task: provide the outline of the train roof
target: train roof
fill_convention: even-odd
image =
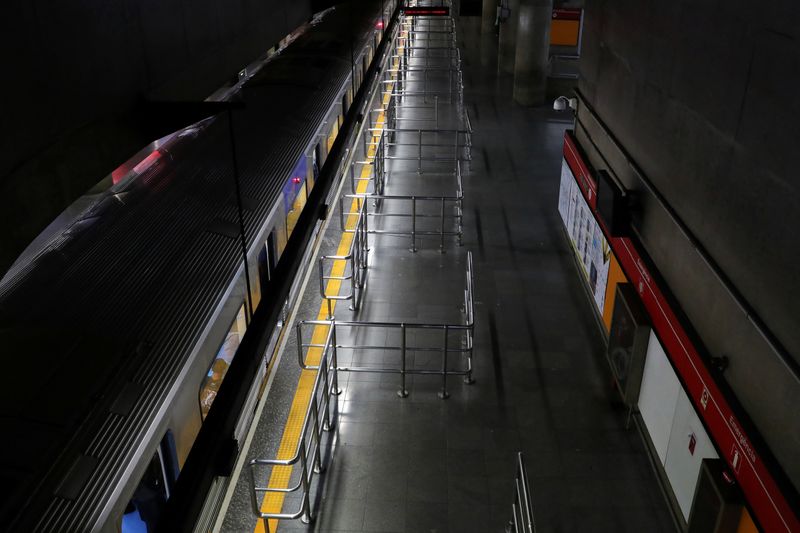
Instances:
[[[0,405],[5,453],[0,454],[0,522],[20,530],[58,525],[58,529],[78,531],[92,526],[104,501],[134,455],[137,442],[151,424],[242,263],[227,117],[221,116],[207,123],[190,141],[182,139],[141,176],[122,187],[108,191],[30,263],[21,268],[0,287],[0,341],[4,349],[2,399]],[[246,106],[233,114],[247,238],[250,243],[264,224],[297,160],[312,140],[350,72],[351,45],[349,28],[355,28],[357,51],[371,34],[376,13],[357,13],[354,19],[334,11],[299,37],[245,84],[238,96]]]

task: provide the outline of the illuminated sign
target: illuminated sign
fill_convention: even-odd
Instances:
[[[447,16],[450,14],[450,10],[448,6],[417,6],[413,7],[405,7],[401,10],[405,16]]]

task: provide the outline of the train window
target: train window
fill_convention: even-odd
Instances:
[[[175,444],[171,431],[167,431],[155,453],[152,457],[127,506],[121,521],[121,533],[149,533],[154,531],[166,503],[170,496],[179,472]]]
[[[286,226],[287,234],[290,236],[305,205],[307,197],[306,186],[306,181],[308,161],[305,155],[302,155],[284,187],[284,202],[286,210]]]
[[[342,108],[342,115],[346,114],[349,108],[348,96],[348,92],[346,91],[342,96],[341,102]]]
[[[316,181],[316,172],[315,167],[316,163],[314,159],[315,155],[313,151],[308,155],[306,156],[307,164],[306,178],[307,186],[306,192],[309,193],[313,187]]]
[[[333,121],[330,133],[327,139],[327,150],[329,154],[338,134],[338,128],[339,126],[338,121],[338,117],[337,120]]]
[[[313,155],[314,157],[313,161],[313,165],[314,181],[318,179],[320,172],[321,157],[320,156],[320,146],[318,143],[315,147]]]
[[[292,204],[292,208],[287,214],[287,231],[290,236],[292,232],[306,203],[307,197],[305,180],[304,179]]]
[[[246,329],[246,315],[244,303],[242,305],[230,328],[222,345],[219,349],[204,379],[200,389],[199,398],[202,418],[205,419],[214,401],[222,382],[244,334]]]
[[[279,215],[276,220],[274,231],[275,239],[275,249],[276,265],[285,248],[288,241],[288,235],[286,227],[286,222],[285,211],[279,213]]]
[[[253,314],[260,304],[262,292],[262,284],[259,276],[254,277],[250,274],[251,278],[250,279],[252,302],[252,312]],[[254,272],[257,267],[257,259],[255,260],[248,260],[250,272]]]

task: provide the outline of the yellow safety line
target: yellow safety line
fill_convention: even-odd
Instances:
[[[277,460],[287,460],[293,457],[298,445],[304,417],[313,393],[313,386],[317,372],[312,370],[302,370],[284,430],[277,455]],[[271,488],[288,488],[293,466],[275,466],[272,470],[268,485]],[[286,493],[267,492],[262,502],[261,509],[262,513],[277,513],[281,511]],[[376,143],[380,138],[386,117],[382,110],[376,121],[377,132],[372,137],[373,142],[367,152],[367,161],[374,160],[376,149]],[[325,344],[328,333],[328,325],[318,325],[313,329],[311,344]],[[335,255],[347,255],[353,239],[353,233],[343,232]],[[306,360],[309,366],[317,366],[323,352],[317,347],[311,347],[307,350]],[[346,260],[335,260],[332,267],[331,276],[344,276]],[[331,279],[326,286],[326,294],[338,294],[341,287],[341,280]],[[356,189],[357,195],[366,193],[369,182],[365,179],[358,182]],[[316,320],[327,320],[327,303],[323,300]],[[345,226],[349,230],[354,229],[358,215],[348,215]],[[393,84],[387,84],[387,90],[383,97],[383,109],[390,101]],[[370,165],[363,165],[361,178],[369,178],[371,172]],[[259,519],[256,524],[255,533],[265,533],[263,520]],[[269,519],[269,529],[272,533],[277,530],[278,519]],[[350,209],[350,213],[356,213],[359,207],[357,199],[353,198]],[[337,302],[333,300],[330,306],[333,312]],[[393,68],[398,68],[400,62],[396,60]]]

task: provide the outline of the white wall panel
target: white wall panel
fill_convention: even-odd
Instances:
[[[718,456],[695,411],[685,392],[681,389],[676,406],[674,419],[669,441],[665,463],[665,470],[675,495],[685,519],[688,519],[693,499],[702,459],[707,458],[717,458]],[[694,453],[690,453],[689,446],[691,435],[696,439]]]
[[[658,339],[651,330],[645,364],[644,371],[638,406],[651,440],[657,452],[662,465],[665,463],[677,400],[681,389],[681,385]]]

